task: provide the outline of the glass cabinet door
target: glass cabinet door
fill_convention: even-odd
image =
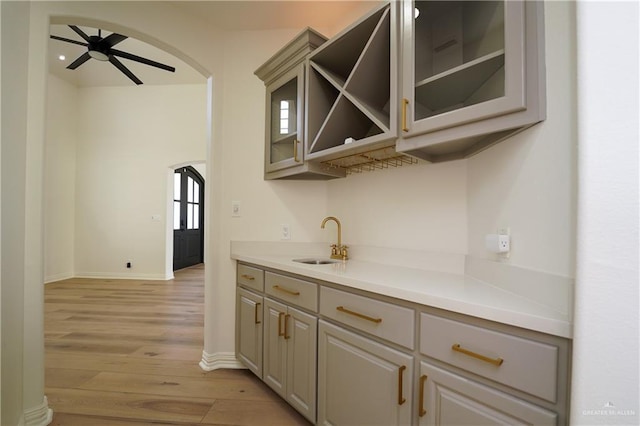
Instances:
[[[525,108],[524,51],[524,9],[522,1],[407,1],[403,5],[403,73],[403,132],[407,135],[425,133],[512,112]]]
[[[301,140],[303,113],[304,69],[302,64],[282,77],[267,88],[267,124],[266,171],[273,171],[301,164],[303,160],[303,145]]]

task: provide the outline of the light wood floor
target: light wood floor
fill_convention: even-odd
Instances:
[[[202,265],[178,271],[173,281],[104,280],[100,279],[73,279],[47,284],[45,288],[45,343],[46,364],[45,393],[54,412],[53,425],[113,426],[170,425],[309,425],[306,421],[247,370],[221,370],[205,372],[199,368],[203,345],[203,283],[204,269]]]

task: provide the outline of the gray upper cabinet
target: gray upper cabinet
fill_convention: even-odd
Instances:
[[[397,61],[397,4],[393,2],[376,8],[310,54],[308,60],[306,157],[342,168],[347,167],[354,161],[359,161],[358,154],[389,148],[393,151],[397,134]]]
[[[254,72],[266,85],[265,150],[265,179],[325,179],[344,176],[344,172],[324,166],[309,163],[305,161],[304,148],[305,65],[304,61],[307,54],[326,41],[325,37],[308,27]]]
[[[400,107],[401,138],[396,145],[397,150],[430,161],[442,161],[468,157],[545,118],[545,89],[543,1],[415,1],[407,0],[402,2],[402,99]]]

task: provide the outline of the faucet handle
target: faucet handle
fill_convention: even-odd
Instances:
[[[341,247],[340,253],[342,260],[348,260],[348,246],[344,245]]]
[[[340,253],[338,251],[338,246],[336,244],[332,244],[331,247],[331,254],[332,256],[336,256]]]

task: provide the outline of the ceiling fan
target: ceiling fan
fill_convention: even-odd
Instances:
[[[143,84],[141,80],[134,75],[116,56],[134,61],[175,73],[175,68],[164,64],[112,48],[129,37],[116,33],[112,33],[106,37],[101,37],[101,30],[98,28],[98,35],[89,36],[81,29],[74,25],[69,25],[70,28],[86,41],[83,42],[53,35],[49,35],[53,39],[58,40],[87,47],[88,51],[83,54],[70,64],[66,68],[73,70],[92,58],[101,61],[109,61],[137,85]]]

